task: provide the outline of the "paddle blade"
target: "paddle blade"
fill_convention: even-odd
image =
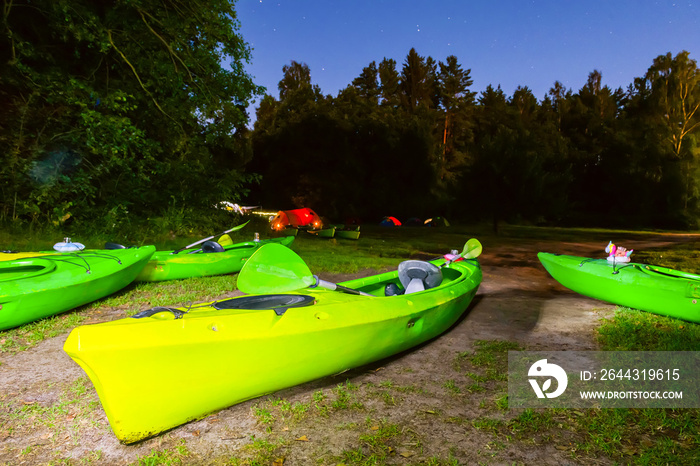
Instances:
[[[226,246],[234,244],[232,239],[228,234],[224,234],[216,241],[222,246]]]
[[[244,223],[239,225],[227,231],[230,232],[236,231],[240,230],[246,226],[250,221],[251,220],[249,220]]]
[[[310,270],[303,260],[289,248],[275,243],[270,243],[259,248],[245,263],[238,276],[238,288],[245,293],[279,293],[306,288],[316,283]]]
[[[475,238],[471,238],[466,242],[461,256],[466,259],[472,259],[478,257],[482,252],[482,246],[480,242]]]

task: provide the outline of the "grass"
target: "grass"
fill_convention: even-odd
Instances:
[[[366,422],[367,431],[358,437],[359,444],[357,448],[343,451],[336,461],[349,465],[385,465],[389,456],[398,456],[405,458],[409,458],[415,454],[416,447],[420,448],[420,443],[407,431],[397,424],[385,420],[375,421],[369,418]],[[411,447],[406,448],[407,444]]]
[[[50,385],[44,388],[44,393],[57,393],[57,399],[52,402],[41,401],[43,395],[38,396],[39,400],[30,397],[27,400],[21,392],[4,394],[0,398],[0,425],[14,436],[41,434],[42,444],[51,445],[56,442],[79,442],[83,434],[92,430],[102,430],[107,426],[99,419],[100,403],[88,378],[84,376],[77,379],[68,384]],[[29,446],[25,455],[33,449]]]
[[[647,465],[658,464],[697,464],[700,460],[700,411],[696,409],[542,409],[507,410],[507,387],[501,374],[507,373],[507,350],[519,348],[510,341],[476,341],[474,352],[459,353],[452,366],[461,371],[468,363],[479,373],[465,372],[479,387],[492,392],[495,403],[482,403],[480,407],[487,412],[471,421],[473,429],[492,434],[497,440],[489,448],[500,450],[504,442],[520,442],[533,445],[549,442],[575,459],[586,462],[603,456],[615,462]],[[597,331],[602,350],[631,351],[697,351],[700,338],[698,325],[636,311],[621,310],[611,319],[604,321]],[[508,413],[505,418],[492,412],[494,410]]]
[[[474,342],[475,350],[458,353],[452,364],[454,369],[465,374],[472,382],[464,387],[464,391],[471,393],[476,393],[488,391],[499,391],[503,389],[504,384],[507,380],[508,362],[507,355],[509,350],[522,350],[521,346],[513,342],[501,340],[492,341],[486,340],[478,340]],[[454,388],[445,386],[454,393],[459,389],[453,382]],[[502,404],[497,400],[493,400],[494,403]],[[464,370],[466,365],[471,370]]]
[[[280,398],[268,397],[257,403],[252,407],[253,415],[259,424],[263,426],[268,433],[272,432],[274,426],[285,425],[295,425],[313,415],[327,417],[336,412],[347,410],[362,411],[364,407],[358,394],[359,386],[347,381],[327,390],[319,390],[313,393],[310,401],[306,402],[297,401],[293,403],[285,399]]]
[[[188,458],[191,454],[182,439],[179,444],[172,448],[158,451],[153,449],[149,455],[139,457],[135,464],[139,466],[166,466],[189,463]]]
[[[700,325],[686,322],[681,320],[665,317],[627,308],[618,308],[612,318],[603,320],[597,331],[597,340],[606,351],[700,351]]]
[[[0,353],[14,353],[28,349],[34,346],[43,340],[67,333],[73,328],[83,323],[87,318],[86,313],[76,311],[64,314],[47,318],[18,327],[0,332]]]
[[[574,417],[571,428],[585,432],[586,438],[575,446],[578,454],[600,454],[638,464],[698,464],[700,460],[700,411],[696,409],[668,409],[610,409],[586,410],[584,415]],[[700,351],[700,325],[620,307],[611,319],[604,319],[597,331],[597,337],[602,349],[608,351]]]

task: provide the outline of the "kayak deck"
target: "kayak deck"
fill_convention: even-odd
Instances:
[[[110,251],[94,250],[46,255],[37,252],[35,257],[30,257],[9,261],[0,261],[0,330],[15,327],[36,320],[70,310],[118,291],[133,281],[156,250],[154,246],[144,246],[139,248],[125,249]]]

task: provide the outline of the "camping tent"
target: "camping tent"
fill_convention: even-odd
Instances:
[[[435,227],[442,226],[450,226],[449,222],[443,217],[437,216],[439,217],[436,217],[430,218],[424,221],[425,226],[431,226]]]
[[[387,216],[389,217],[384,217],[384,218],[380,223],[381,226],[393,227],[396,226],[401,226],[401,222],[397,219],[395,217]]]
[[[405,220],[404,225],[409,226],[423,226],[424,224],[423,220],[420,219],[416,217],[411,217],[406,222]]]
[[[323,224],[319,216],[310,208],[303,208],[284,211],[279,211],[271,221],[271,228],[274,230],[282,230],[288,227],[310,227],[314,229],[318,229],[322,227]]]

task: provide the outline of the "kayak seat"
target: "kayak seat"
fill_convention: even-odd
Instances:
[[[401,283],[405,290],[404,294],[408,294],[433,288],[439,286],[442,282],[442,274],[440,269],[436,266],[428,262],[415,260],[409,260],[400,263],[398,267],[398,275]]]
[[[239,297],[213,303],[211,306],[218,310],[232,309],[251,310],[272,310],[279,316],[283,315],[289,308],[309,306],[315,304],[315,297],[307,295],[283,294],[271,294],[269,295],[255,295]]]
[[[106,242],[104,248],[108,250],[125,249],[127,248],[123,245],[116,243],[110,242]]]
[[[211,253],[224,252],[224,247],[220,244],[218,242],[212,241],[207,241],[202,244],[202,252],[207,253]]]

